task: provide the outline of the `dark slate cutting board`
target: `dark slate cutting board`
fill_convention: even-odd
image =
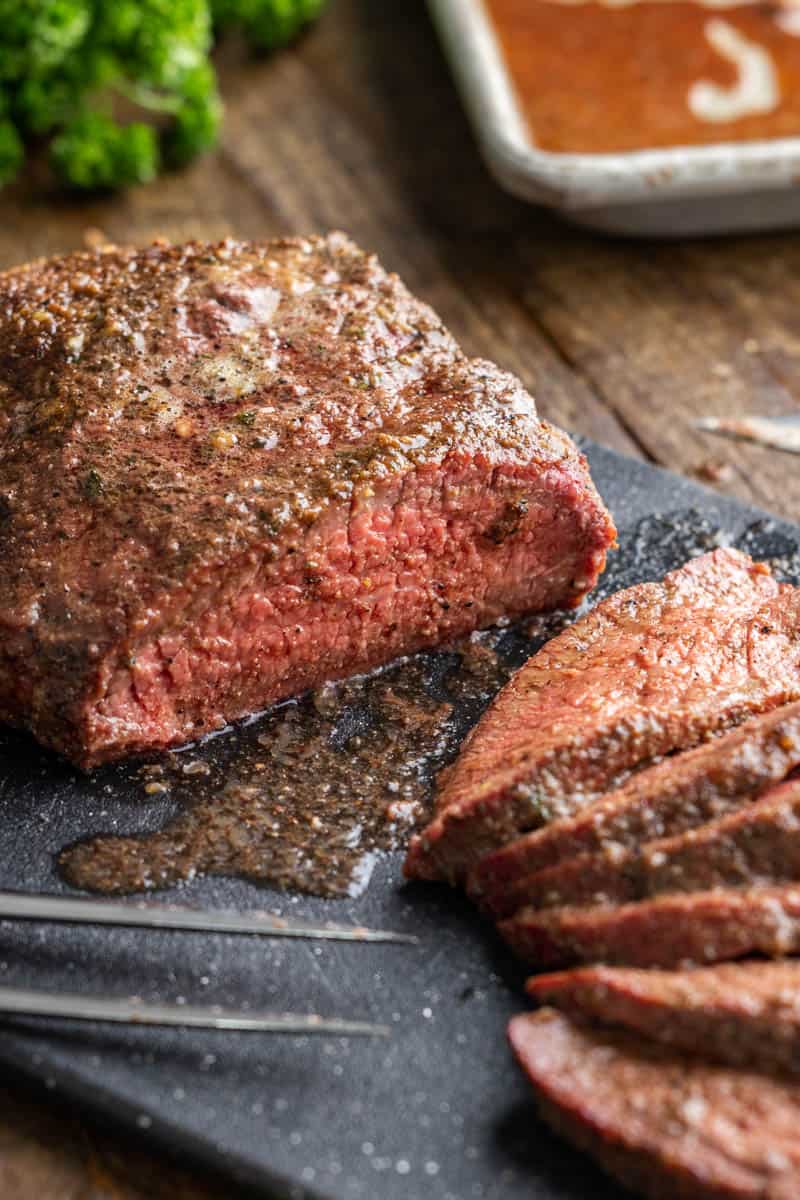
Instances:
[[[207,1162],[272,1197],[346,1200],[581,1200],[621,1195],[589,1162],[555,1139],[537,1120],[529,1092],[512,1061],[503,1034],[508,1017],[525,1006],[520,975],[489,928],[447,887],[401,885],[400,855],[380,861],[367,892],[356,900],[329,902],[280,896],[238,879],[209,878],[163,894],[161,898],[199,905],[260,908],[416,932],[421,942],[415,947],[276,942],[199,935],[0,923],[0,983],[161,999],[305,1010],[390,1022],[394,1034],[390,1040],[331,1040],[103,1027],[29,1021],[7,1022],[0,1031],[0,1058],[128,1127]],[[781,523],[667,473],[589,445],[594,478],[619,524],[621,547],[601,589],[605,592],[662,574],[694,552],[730,540],[761,557],[776,557],[786,577],[797,576],[800,528]],[[62,892],[53,857],[65,844],[99,830],[140,831],[158,826],[169,811],[162,800],[144,801],[123,770],[84,780],[21,735],[0,734],[0,887]]]

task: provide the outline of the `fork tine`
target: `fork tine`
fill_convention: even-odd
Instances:
[[[315,925],[309,922],[290,920],[264,912],[244,913],[222,910],[201,910],[161,905],[121,903],[63,896],[0,892],[0,919],[42,920],[81,924],[123,926],[264,936],[380,943],[416,944],[418,939],[412,935],[394,932],[334,924]]]
[[[160,1003],[146,1004],[135,998],[122,999],[100,996],[89,996],[71,993],[52,993],[22,988],[0,987],[0,1013],[8,1015],[37,1016],[136,1025],[187,1027],[227,1031],[260,1032],[300,1035],[355,1036],[390,1036],[389,1026],[367,1022],[323,1018],[315,1014],[237,1011],[214,1006],[173,1005]]]

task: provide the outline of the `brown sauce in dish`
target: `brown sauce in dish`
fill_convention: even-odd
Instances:
[[[486,0],[531,136],[539,148],[556,152],[596,153],[800,135],[800,6],[788,3],[697,3],[680,0],[620,0],[615,5],[585,0]]]
[[[101,834],[66,848],[58,859],[62,874],[74,886],[108,895],[162,888],[207,873],[243,875],[276,887],[331,897],[357,894],[367,883],[378,854],[403,847],[414,830],[430,819],[433,775],[455,752],[463,730],[453,719],[453,704],[474,706],[474,716],[506,681],[513,667],[495,650],[503,629],[464,638],[451,652],[403,660],[387,669],[324,688],[225,735],[146,765],[141,772],[142,793],[151,796],[168,792],[176,813],[159,831],[140,835]]]

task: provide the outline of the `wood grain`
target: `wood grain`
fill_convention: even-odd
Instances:
[[[208,1174],[185,1170],[162,1156],[156,1156],[129,1139],[98,1131],[56,1100],[43,1101],[40,1091],[22,1083],[0,1085],[0,1196],[5,1200],[233,1200],[230,1182],[208,1180]]]
[[[693,473],[709,461],[729,467],[723,489],[794,519],[800,518],[800,472],[793,457],[698,434],[691,423],[702,414],[794,412],[800,401],[800,238],[796,235],[667,244],[627,243],[588,236],[507,196],[494,184],[481,162],[421,1],[333,0],[320,23],[295,49],[269,60],[252,60],[238,44],[224,46],[219,62],[228,109],[221,148],[191,169],[118,197],[77,201],[50,193],[34,176],[0,195],[0,266],[78,247],[91,228],[118,242],[143,243],[156,236],[214,238],[233,233],[252,237],[341,226],[374,250],[438,309],[471,353],[490,357],[519,373],[536,395],[544,416],[607,444],[679,471]],[[210,1200],[232,1192],[178,1171],[165,1161],[91,1129],[83,1120],[45,1102],[42,1096],[11,1086],[0,1090],[0,1195],[22,1200]]]

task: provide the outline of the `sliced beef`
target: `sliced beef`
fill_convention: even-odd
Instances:
[[[800,1083],[754,1072],[709,1064],[624,1031],[595,1030],[576,1024],[548,1009],[514,1018],[508,1031],[513,1050],[534,1087],[539,1110],[550,1125],[580,1149],[591,1154],[610,1175],[651,1200],[795,1200],[800,1194]]]
[[[341,234],[320,238],[105,251],[40,262],[0,275],[0,719],[16,723],[85,766],[132,751],[185,741],[277,699],[514,614],[576,604],[594,584],[614,536],[613,525],[589,478],[586,462],[566,435],[537,419],[534,402],[517,380],[488,363],[466,358],[433,312]]]
[[[471,734],[455,764],[443,775],[434,821],[413,841],[406,867],[409,876],[458,880],[486,853],[547,822],[571,815],[617,786],[630,772],[673,750],[690,747],[755,714],[800,698],[800,590],[777,584],[765,568],[735,550],[722,549],[694,560],[659,583],[636,585],[609,598],[534,655],[503,690]]]
[[[635,900],[670,892],[706,891],[714,888],[744,886],[754,887],[800,880],[800,781],[792,779],[769,790],[742,811],[736,812],[674,837],[647,842],[640,849],[617,853],[607,850],[595,855],[581,855],[531,876],[517,889],[516,900],[538,907],[572,906]]]
[[[770,784],[781,780],[800,763],[800,702],[764,714],[696,749],[667,759],[633,776],[623,787],[586,808],[575,817],[554,822],[502,848],[478,862],[467,880],[471,896],[495,916],[511,915],[525,901],[531,875],[573,858],[601,852],[614,861],[647,841],[680,833],[743,807]]]
[[[558,1008],[572,1019],[623,1027],[679,1049],[696,1052],[724,1063],[800,1073],[800,961],[747,961],[681,971],[648,970],[594,966],[532,978],[527,984],[529,993],[538,1002]]]
[[[604,962],[618,965],[676,967],[685,964],[715,963],[756,954],[777,957],[800,952],[800,886],[786,886],[746,890],[722,890],[688,894],[672,894],[618,906],[606,905],[541,910],[524,908],[498,926],[503,937],[522,960],[541,969],[581,963]]]

